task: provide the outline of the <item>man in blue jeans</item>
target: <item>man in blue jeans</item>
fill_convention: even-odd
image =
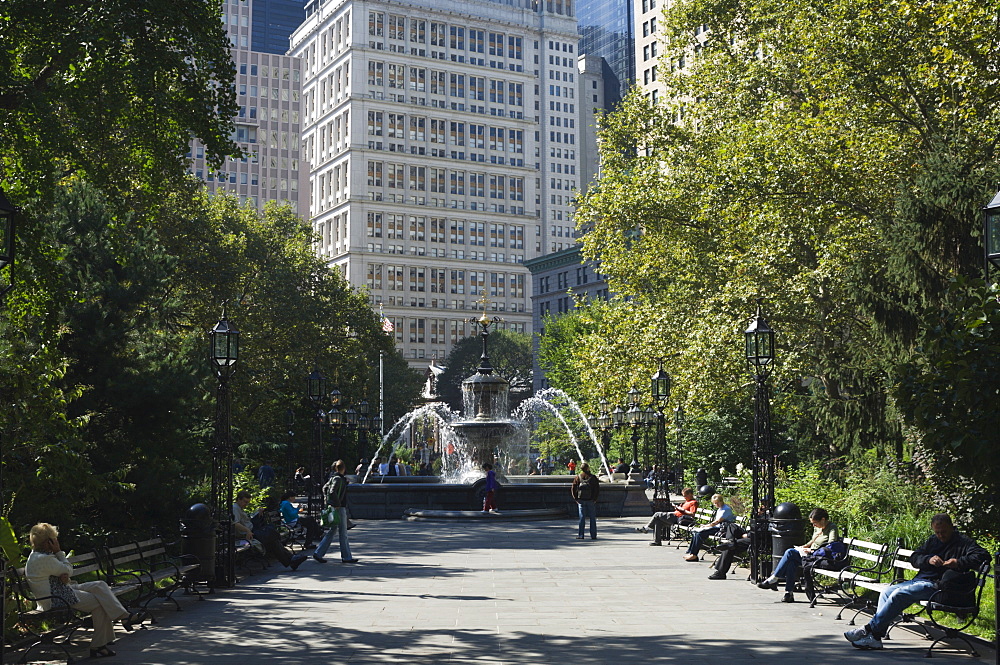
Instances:
[[[597,540],[596,519],[596,502],[599,491],[599,481],[591,472],[589,464],[583,463],[579,474],[575,477],[571,487],[571,495],[578,505],[579,513],[578,540],[584,539],[586,521],[589,520],[591,540]]]
[[[883,649],[882,640],[894,620],[911,604],[930,599],[938,590],[937,584],[946,570],[967,571],[978,568],[990,558],[989,553],[968,536],[956,530],[949,515],[941,513],[931,517],[931,527],[934,533],[927,541],[910,556],[910,563],[919,570],[915,578],[892,585],[880,594],[876,613],[866,626],[845,632],[845,636],[857,649]]]

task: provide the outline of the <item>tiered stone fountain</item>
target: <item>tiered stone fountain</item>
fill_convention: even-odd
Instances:
[[[448,461],[448,479],[456,482],[442,482],[438,477],[389,477],[352,484],[349,488],[349,500],[352,516],[362,519],[380,519],[406,517],[413,519],[550,519],[576,513],[576,505],[569,492],[573,476],[505,476],[498,461],[510,451],[513,443],[527,437],[523,422],[511,418],[509,410],[509,383],[494,372],[488,353],[489,329],[501,321],[496,317],[490,318],[485,311],[475,322],[480,328],[482,354],[477,372],[462,382],[463,412],[461,417],[448,418],[441,413],[448,410],[426,405],[401,420],[401,424],[411,422],[415,414],[434,415],[449,433],[455,452]],[[598,515],[605,516],[649,515],[649,502],[641,485],[623,483],[602,483],[598,504]],[[481,496],[485,463],[492,463],[503,485],[498,492],[499,514],[482,514]]]

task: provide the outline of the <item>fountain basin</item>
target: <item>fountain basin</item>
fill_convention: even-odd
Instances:
[[[386,483],[351,484],[347,490],[351,516],[358,519],[402,519],[407,510],[464,511],[482,511],[482,479],[471,485],[451,483],[405,482],[416,477],[401,477]],[[577,506],[570,493],[573,476],[522,476],[510,479],[501,486],[496,497],[500,512],[526,510],[557,510],[569,515],[577,515]],[[603,517],[647,516],[652,512],[645,488],[639,485],[630,484],[602,483],[597,503],[597,515]],[[531,482],[516,482],[529,477]]]

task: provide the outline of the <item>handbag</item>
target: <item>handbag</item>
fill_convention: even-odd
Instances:
[[[66,603],[67,606],[71,607],[79,602],[79,600],[72,587],[63,582],[59,576],[49,575],[50,585],[50,592],[51,596],[57,598]]]
[[[339,525],[340,521],[340,513],[334,506],[326,506],[320,514],[321,522],[322,526],[329,527]]]

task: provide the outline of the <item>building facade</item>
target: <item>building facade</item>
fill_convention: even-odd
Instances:
[[[608,108],[614,107],[636,80],[635,39],[635,13],[634,0],[580,0],[577,4],[578,26],[580,37],[579,49],[581,54],[603,58],[604,77],[606,82],[605,95],[601,103]]]
[[[533,387],[535,391],[550,387],[538,363],[538,350],[540,338],[544,334],[546,321],[551,317],[556,317],[571,311],[576,308],[576,298],[582,298],[588,300],[609,299],[610,295],[606,281],[600,273],[596,262],[583,260],[579,245],[530,260],[526,264],[531,273],[532,285],[531,301],[533,338]]]
[[[583,123],[581,102],[587,85],[592,100],[595,81],[579,72],[577,24],[570,0],[429,1],[418,6],[380,0],[315,0],[306,6],[306,20],[291,37],[291,55],[302,63],[303,162],[311,165],[309,211],[319,239],[318,249],[353,285],[366,287],[373,306],[380,306],[393,324],[397,346],[414,367],[425,367],[428,358],[442,358],[472,329],[465,321],[484,305],[503,319],[507,328],[528,333],[532,317],[527,259],[574,246],[573,196],[581,184],[581,131],[593,131],[592,115]]]
[[[272,25],[269,33],[259,38],[255,11],[270,4],[283,4],[268,0],[227,0],[223,3],[221,18],[228,28],[236,71],[235,85],[239,104],[234,140],[244,154],[240,157],[228,158],[220,170],[213,169],[206,161],[204,147],[197,139],[191,142],[189,172],[205,182],[209,192],[231,194],[261,210],[269,200],[289,205],[297,214],[308,214],[308,166],[302,162],[301,139],[301,100],[302,62],[297,58],[278,53],[253,51],[251,44],[263,41],[281,42],[280,28]],[[264,23],[260,30],[266,30],[269,24]],[[284,39],[287,49],[288,33]]]

